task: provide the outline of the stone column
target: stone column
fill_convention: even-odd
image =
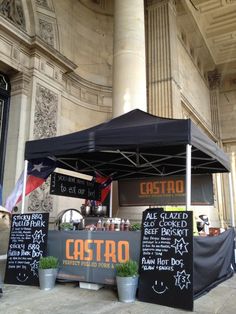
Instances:
[[[217,70],[212,71],[208,72],[208,79],[210,90],[210,99],[211,115],[212,129],[217,138],[220,138],[219,118],[219,89],[220,85],[221,75]]]
[[[29,98],[30,82],[30,77],[27,75],[20,72],[11,77],[11,95],[9,116],[8,127],[7,139],[6,156],[6,160],[4,172],[4,200],[7,195],[9,195],[11,191],[19,177],[23,169],[24,163],[24,156],[25,142],[28,137],[29,128],[30,112]]]
[[[180,101],[179,74],[177,40],[178,42],[177,34],[176,13],[175,0],[147,0],[147,37],[148,89],[148,111],[153,114],[164,117],[179,117],[181,112]]]
[[[114,44],[113,67],[113,118],[136,108],[146,111],[147,107],[146,102],[146,71],[145,48],[144,14],[144,0],[115,0],[114,13]]]
[[[210,97],[211,120],[212,130],[216,136],[218,140],[218,145],[222,147],[222,143],[220,140],[220,133],[219,110],[219,92],[221,80],[221,75],[216,69],[208,72],[209,93]],[[228,202],[229,188],[228,181],[225,175],[220,173],[214,174],[214,182],[216,201],[216,208],[218,216],[220,220],[221,227],[224,227],[224,222],[230,223],[230,203]],[[231,155],[230,150],[227,154]],[[231,163],[232,165],[232,158]]]

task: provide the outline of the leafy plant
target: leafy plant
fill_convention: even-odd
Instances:
[[[48,256],[44,257],[41,257],[39,261],[39,269],[45,269],[58,268],[59,264],[58,258],[57,258],[53,256]]]
[[[115,266],[116,270],[116,275],[120,277],[133,277],[138,275],[138,264],[137,262],[132,260],[129,260],[123,263],[118,264]]]
[[[72,230],[73,228],[72,224],[68,222],[63,222],[65,223],[61,223],[60,228],[62,230]]]
[[[141,230],[141,224],[139,223],[134,223],[133,225],[132,223],[130,230],[133,231]]]

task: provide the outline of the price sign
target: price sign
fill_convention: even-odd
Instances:
[[[16,214],[12,215],[11,230],[10,235],[6,269],[5,278],[5,283],[23,285],[39,285],[38,276],[38,265],[40,257],[46,254],[47,241],[48,227],[49,213],[34,213],[32,214]]]
[[[142,234],[141,243],[140,266],[139,295],[139,300],[146,302],[154,303],[189,310],[193,310],[193,249],[192,212],[187,211],[183,212],[166,212],[161,209],[156,208],[154,209],[148,209],[144,211],[142,221]]]

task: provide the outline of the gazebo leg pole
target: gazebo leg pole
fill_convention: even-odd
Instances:
[[[24,213],[25,201],[26,184],[27,177],[28,161],[29,160],[25,160],[24,165],[24,173],[23,182],[22,197],[22,203],[21,214],[23,214]]]
[[[109,218],[112,218],[112,204],[113,198],[112,200],[113,196],[113,182],[111,182],[110,185],[110,196],[109,211]]]
[[[229,183],[229,188],[230,204],[231,219],[231,223],[232,227],[235,227],[235,223],[234,208],[233,190],[232,181],[232,175],[230,171],[228,175]]]
[[[190,209],[191,201],[191,150],[192,146],[188,144],[186,146],[186,211]]]

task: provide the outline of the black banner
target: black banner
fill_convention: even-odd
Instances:
[[[120,206],[146,206],[151,205],[155,206],[176,205],[186,205],[185,176],[170,176],[170,177],[134,179],[120,180],[118,184],[119,190],[119,200]],[[214,203],[213,194],[213,190],[212,175],[192,175],[192,181],[191,204],[194,205],[211,205]]]
[[[7,257],[7,261],[5,277],[5,283],[21,285],[39,285],[38,276],[38,263],[41,256],[45,256],[46,255],[48,227],[49,213],[31,213],[29,214],[13,214],[12,217],[9,245]]]
[[[189,310],[193,310],[193,241],[192,218],[192,212],[165,212],[160,209],[157,208],[153,209],[148,209],[143,212],[140,263],[140,268],[139,293],[138,297],[141,301],[159,304]]]
[[[93,200],[100,200],[101,198],[101,191],[100,184],[95,182],[96,181],[90,181],[75,177],[70,176],[63,174],[54,172],[51,175],[50,194],[58,195],[63,196],[79,198]]]

